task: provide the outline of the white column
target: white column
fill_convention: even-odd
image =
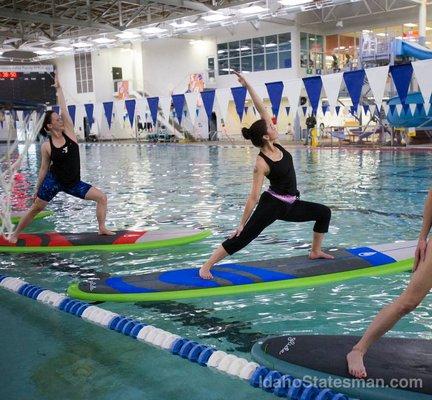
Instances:
[[[420,0],[419,11],[419,44],[424,45],[425,45],[426,37],[427,12],[427,0]]]

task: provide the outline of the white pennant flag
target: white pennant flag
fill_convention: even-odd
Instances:
[[[411,115],[414,115],[416,111],[417,105],[416,103],[411,103],[410,105],[409,103],[410,112],[411,110]]]
[[[189,93],[185,93],[185,99],[187,106],[192,125],[194,125],[196,117],[196,112],[198,99],[200,95],[200,94],[196,92],[193,92]]]
[[[372,104],[374,105],[370,105],[369,108],[370,116],[374,116],[375,114],[376,109],[376,105]]]
[[[172,99],[169,95],[169,97],[160,97],[159,100],[159,106],[162,112],[162,117],[166,119],[168,121],[170,117],[171,113],[171,109]]]
[[[148,103],[146,99],[145,98],[141,98],[136,100],[136,104],[135,113],[137,116],[140,116],[141,122],[145,122],[145,115],[148,109]]]
[[[389,111],[389,107],[388,103],[383,103],[382,105],[383,111],[384,109],[385,116],[387,116]]]
[[[388,75],[388,65],[386,66],[378,67],[365,69],[365,70],[371,90],[374,96],[375,102],[378,108],[380,108],[384,94]]]
[[[123,100],[116,100],[118,101],[114,101],[114,105],[113,108],[115,116],[115,121],[117,121],[122,127],[125,121],[124,117],[127,113],[126,109],[125,108],[125,101]]]
[[[284,83],[283,96],[287,98],[289,102],[290,108],[291,106],[290,112],[292,112],[294,116],[298,109],[299,105],[299,101],[303,83],[301,79],[295,79]]]
[[[97,126],[99,130],[99,132],[103,131],[105,127],[103,126],[104,118],[106,122],[106,120],[104,114],[103,104],[101,103],[96,103],[94,109],[94,119]]]
[[[339,95],[341,85],[343,77],[343,73],[335,73],[321,76],[322,81],[329,104],[333,108],[337,106],[338,104],[337,100]]]
[[[221,88],[223,89],[218,89],[216,90],[216,94],[215,96],[218,104],[222,119],[223,119],[225,124],[226,124],[228,108],[229,103],[232,98],[231,88]]]
[[[431,104],[428,102],[424,103],[424,105],[425,115],[428,116]]]
[[[396,111],[398,116],[400,116],[401,112],[403,108],[402,104],[397,104],[396,107]]]
[[[425,103],[429,103],[431,98],[432,90],[432,83],[431,74],[432,64],[432,60],[423,60],[419,61],[411,62],[414,72],[417,81]]]
[[[264,101],[264,99],[268,99],[269,97],[266,86],[264,85],[258,85],[255,87],[254,88],[257,94],[262,101]],[[251,99],[249,92],[248,90],[246,99]]]

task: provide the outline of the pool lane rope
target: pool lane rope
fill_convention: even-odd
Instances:
[[[212,368],[249,382],[251,386],[273,393],[277,396],[295,400],[349,400],[347,396],[340,393],[335,393],[329,389],[321,389],[301,380],[267,368],[258,364],[203,344],[179,336],[133,319],[109,311],[82,301],[76,300],[61,294],[32,285],[18,278],[8,277],[0,275],[0,287],[7,290],[32,299],[56,309],[76,316],[88,322],[117,332],[138,340],[166,350],[175,355],[196,363],[202,366]]]

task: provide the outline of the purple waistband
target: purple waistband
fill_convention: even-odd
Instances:
[[[278,194],[273,191],[270,189],[268,189],[267,192],[274,197],[282,201],[290,204],[294,203],[297,199],[297,197],[296,196],[288,195],[284,195]]]

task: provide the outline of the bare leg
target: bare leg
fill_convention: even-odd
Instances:
[[[18,241],[18,237],[22,230],[26,228],[32,221],[36,215],[44,209],[48,203],[40,198],[36,197],[36,198],[31,208],[27,212],[21,219],[18,225],[15,230],[9,238],[9,242],[14,244]]]
[[[225,258],[228,254],[226,251],[223,247],[224,246],[219,246],[213,253],[209,260],[200,268],[199,273],[200,277],[204,279],[211,279],[214,277],[213,276],[210,272],[211,267],[218,262]]]
[[[312,248],[309,257],[311,259],[334,259],[334,256],[333,256],[322,251],[321,248],[322,242],[324,237],[324,233],[313,232],[313,237]]]
[[[420,262],[418,268],[414,273],[406,289],[394,302],[382,309],[373,321],[359,342],[354,346],[352,351],[347,355],[348,369],[351,375],[359,378],[363,378],[367,376],[366,370],[363,362],[363,358],[369,347],[389,330],[404,316],[416,308],[432,288],[432,242],[428,242],[425,260]]]
[[[96,214],[98,222],[99,228],[99,235],[114,235],[115,233],[107,229],[105,225],[106,220],[107,206],[107,196],[101,191],[95,187],[91,187],[87,193],[85,197],[86,200],[92,200],[97,203],[96,208]]]

